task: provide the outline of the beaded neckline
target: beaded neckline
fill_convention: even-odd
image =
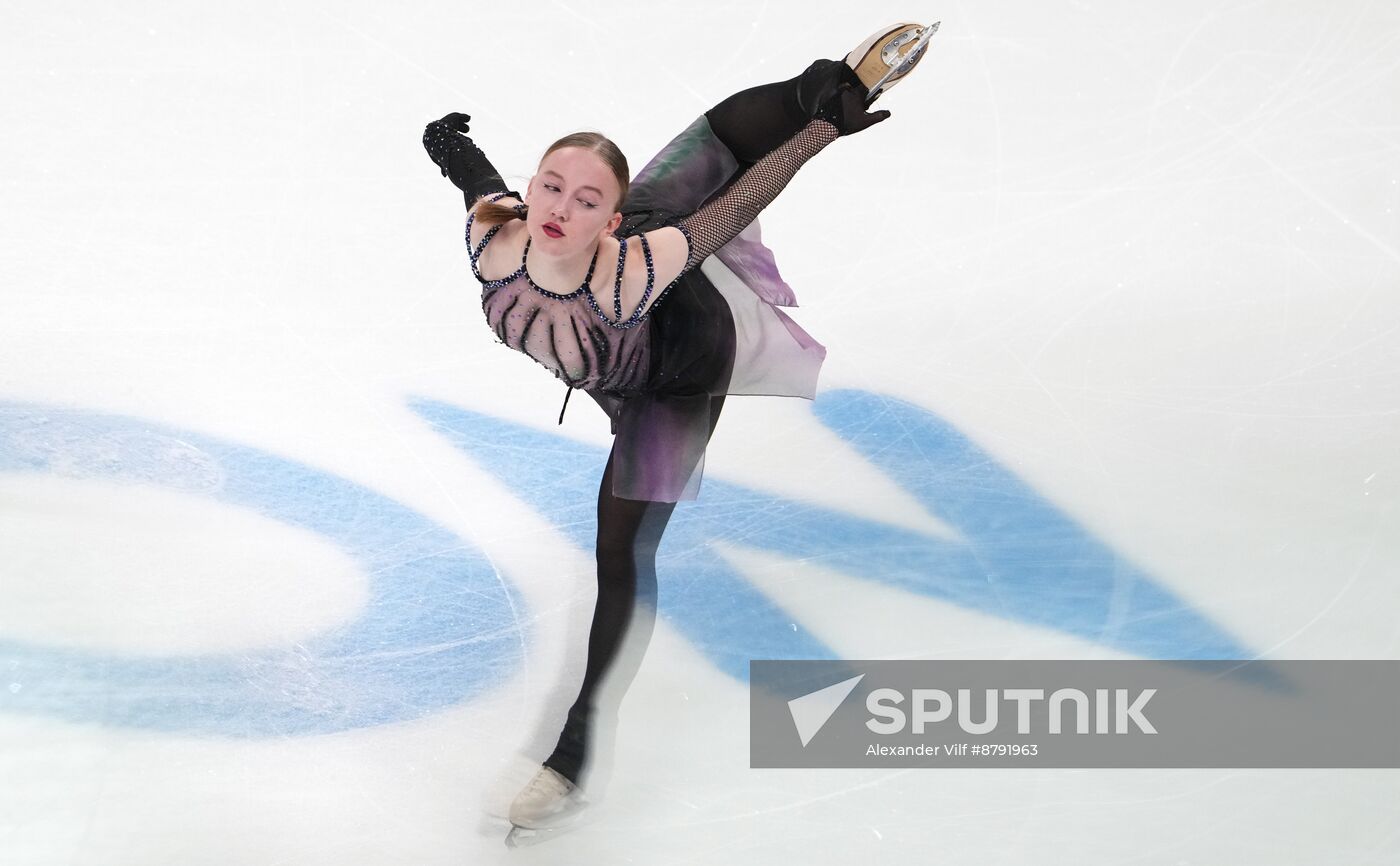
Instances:
[[[600,245],[596,247],[586,275],[581,285],[572,291],[566,294],[555,293],[543,288],[533,281],[528,271],[526,261],[530,247],[531,239],[527,233],[519,271],[534,290],[548,297],[561,300],[571,299],[581,293],[589,290],[598,259]]]
[[[645,259],[647,278],[641,300],[628,318],[622,321],[621,287],[628,244],[628,237],[619,238],[619,252],[614,287],[613,310],[615,319],[610,319],[599,305],[591,289],[591,281],[594,274],[601,245],[595,249],[588,273],[580,287],[566,294],[555,293],[541,287],[529,276],[526,265],[531,239],[527,234],[520,266],[516,271],[500,279],[488,280],[480,273],[478,262],[487,245],[504,224],[493,225],[474,247],[469,240],[475,212],[469,214],[466,223],[466,235],[469,257],[474,274],[481,283],[484,291],[502,287],[522,277],[535,292],[553,299],[569,300],[582,293],[590,308],[603,323],[617,330],[631,329],[646,321],[652,308],[661,302],[680,277],[664,288],[649,308],[647,302],[653,292],[655,273],[653,256],[645,234],[638,236]],[[487,199],[493,202],[513,193],[501,193]],[[678,227],[690,241],[690,235],[683,225]],[[518,212],[526,205],[513,205]]]

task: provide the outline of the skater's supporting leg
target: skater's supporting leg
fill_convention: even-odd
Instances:
[[[600,487],[598,506],[597,568],[598,594],[591,628],[583,683],[552,755],[543,763],[577,784],[587,758],[588,735],[596,719],[611,724],[623,693],[634,676],[654,626],[656,595],[655,554],[675,504],[621,499],[612,494],[614,456],[610,454]]]
[[[598,505],[598,598],[591,627],[584,681],[554,750],[544,763],[577,785],[589,758],[587,751],[589,734],[599,720],[611,727],[623,695],[636,674],[653,629],[657,601],[656,552],[676,503],[627,500],[612,495],[614,454],[610,453],[600,486]],[[709,428],[712,436],[726,398],[721,395],[711,398]]]

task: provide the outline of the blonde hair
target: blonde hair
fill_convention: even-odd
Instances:
[[[598,155],[614,174],[621,191],[617,204],[618,208],[627,197],[630,174],[626,158],[615,143],[600,133],[583,131],[567,135],[552,144],[541,158],[541,162],[555,151],[567,147],[576,147],[588,150]],[[476,207],[476,221],[484,225],[494,225],[512,219],[525,219],[528,209],[524,207],[518,209],[502,204],[482,201]]]

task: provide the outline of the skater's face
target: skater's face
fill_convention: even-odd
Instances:
[[[533,245],[546,252],[566,256],[590,249],[619,226],[622,217],[617,208],[621,194],[620,186],[612,172],[597,154],[583,148],[563,147],[547,155],[528,185],[526,201],[529,205],[527,223]]]

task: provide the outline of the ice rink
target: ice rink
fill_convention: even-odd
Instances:
[[[979,3],[21,3],[0,11],[0,192],[0,862],[3,866],[659,864],[1393,864],[1400,841],[1400,770],[1044,769],[769,770],[749,768],[748,659],[1397,659],[1400,634],[1400,6],[1378,2],[1175,3],[1002,0]],[[710,448],[699,501],[679,505],[660,550],[657,631],[623,708],[612,778],[588,825],[544,845],[508,852],[498,814],[549,748],[578,685],[593,598],[593,507],[610,436],[606,416],[581,394],[556,425],[564,388],[533,361],[498,344],[485,324],[462,238],[463,199],[422,151],[423,125],[454,110],[471,114],[473,139],[522,190],[547,144],[579,128],[605,132],[639,170],[670,138],[731,92],[798,74],[816,57],[839,58],[881,24],[943,21],[920,68],[879,102],[893,117],[818,153],[761,217],[763,236],[801,304],[791,315],[828,348],[817,399],[730,397]]]

